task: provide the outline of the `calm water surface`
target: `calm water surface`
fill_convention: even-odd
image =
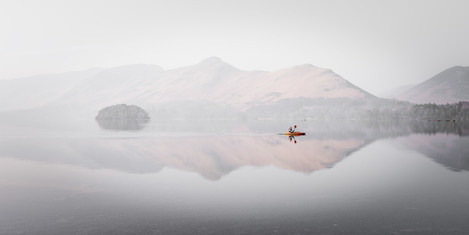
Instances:
[[[110,125],[99,125],[92,123],[77,124],[72,128],[0,126],[0,234],[469,234],[469,143],[468,130],[465,125],[442,123],[318,123],[307,121],[296,123],[308,135],[291,140],[286,136],[280,136],[291,124],[287,122],[266,121],[254,122],[181,122],[151,123],[139,130],[134,126],[129,130],[116,130]]]

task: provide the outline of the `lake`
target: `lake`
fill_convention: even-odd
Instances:
[[[81,121],[72,125],[53,123],[46,125],[0,125],[0,234],[469,234],[469,129],[467,123],[425,122],[349,122],[281,121],[265,120],[251,121],[180,121],[152,122],[138,128],[120,128],[127,125],[99,125],[95,122]],[[295,124],[307,135],[293,138],[277,135]]]

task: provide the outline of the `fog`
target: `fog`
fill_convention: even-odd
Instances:
[[[416,84],[451,66],[469,64],[469,49],[466,44],[469,39],[468,27],[467,1],[353,1],[278,1],[271,3],[260,1],[147,1],[45,1],[1,1],[0,9],[0,79],[9,79],[39,74],[83,70],[93,67],[106,68],[121,65],[140,63],[153,64],[169,69],[194,64],[209,56],[218,56],[243,70],[262,70],[271,71],[306,63],[331,69],[354,84],[375,95],[403,85]]]
[[[0,1],[0,234],[403,234],[468,234],[469,106],[466,91],[469,85],[469,33],[468,2],[464,1],[274,1],[146,1],[92,1],[27,1]],[[409,90],[399,99],[384,99],[382,95],[432,78],[429,82]]]

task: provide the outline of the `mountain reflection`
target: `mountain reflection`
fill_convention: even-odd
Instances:
[[[452,170],[458,171],[469,170],[469,151],[468,125],[464,123],[436,123],[426,122],[404,123],[351,122],[343,123],[323,123],[305,122],[301,125],[307,133],[293,145],[287,137],[274,134],[248,135],[211,135],[179,136],[149,136],[125,137],[113,136],[103,137],[35,138],[31,137],[15,138],[7,138],[0,141],[0,157],[8,157],[41,162],[67,164],[96,169],[103,168],[135,173],[148,173],[157,172],[165,167],[169,167],[191,172],[195,172],[207,179],[216,180],[239,168],[247,166],[271,166],[299,172],[308,173],[332,167],[355,151],[378,139],[403,136],[398,141]],[[251,126],[243,127],[255,133],[264,133],[268,130],[272,130],[275,123]]]
[[[437,133],[433,135],[414,135],[399,139],[399,143],[407,147],[420,153],[451,170],[456,171],[469,171],[469,137],[459,137],[455,135],[450,135],[442,133]]]
[[[137,138],[127,139],[123,138],[111,139],[59,139],[51,138],[38,140],[34,139],[24,139],[20,141],[2,142],[0,149],[1,156],[10,156],[29,160],[78,165],[90,168],[107,168],[136,173],[147,173],[156,172],[165,167],[169,167],[197,173],[208,179],[215,180],[238,168],[245,166],[274,166],[295,171],[307,173],[330,167],[344,158],[351,152],[365,144],[364,140],[358,139],[346,139],[342,140],[326,139],[303,139],[301,143],[294,146],[278,136],[217,136],[189,137],[160,137],[148,139]]]

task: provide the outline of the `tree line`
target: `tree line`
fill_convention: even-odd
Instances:
[[[409,112],[409,116],[413,119],[423,119],[439,121],[448,120],[452,121],[455,120],[469,120],[469,102],[464,102],[462,101],[457,103],[451,104],[445,104],[441,105],[435,104],[416,104],[411,108]]]

